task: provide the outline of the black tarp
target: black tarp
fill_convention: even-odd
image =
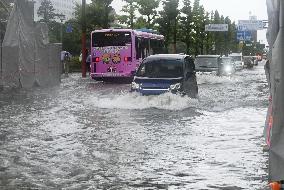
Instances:
[[[34,86],[46,86],[59,84],[60,80],[60,58],[61,44],[50,44],[48,37],[48,29],[45,23],[35,23],[33,14],[34,4],[33,2],[25,0],[16,0],[12,11],[9,18],[7,27],[3,43],[3,57],[1,82],[0,85],[4,86],[30,88]]]

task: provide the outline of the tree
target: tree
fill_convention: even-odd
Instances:
[[[0,23],[1,41],[2,39],[6,29],[6,25],[8,20],[9,14],[11,10],[12,6],[11,8],[11,2],[13,1],[9,0],[4,0],[0,1]]]
[[[119,16],[119,19],[121,23],[127,24],[127,26],[133,29],[134,27],[134,21],[136,18],[135,14],[135,10],[138,8],[137,4],[135,0],[122,0],[125,1],[127,4],[122,7],[122,11],[127,14]]]
[[[206,32],[205,30],[204,36],[205,34],[205,38],[203,42],[204,44],[205,50],[205,54],[212,54],[213,52],[213,44],[214,44],[212,32]],[[210,14],[207,12],[205,16],[205,25],[211,24],[212,22],[211,17],[212,19],[212,13]]]
[[[93,17],[88,17],[95,23],[97,23],[97,25],[103,28],[108,28],[110,27],[110,23],[114,21],[114,17],[115,13],[114,9],[110,6],[113,0],[92,0],[92,2],[90,8],[92,10],[90,10]]]
[[[200,54],[204,54],[204,47],[207,35],[206,36],[205,28],[206,22],[207,24],[209,19],[208,14],[208,12],[207,14],[203,6],[200,6],[199,11],[199,24],[201,24],[197,27],[199,27],[199,32],[197,36],[198,36],[199,40],[199,52]]]
[[[177,35],[178,16],[179,14],[178,6],[179,4],[179,0],[167,0],[163,3],[165,3],[165,10],[168,15],[168,16],[172,23],[172,27],[173,41],[173,50],[175,54],[176,52]]]
[[[192,12],[191,1],[189,0],[184,0],[183,3],[184,5],[182,9],[181,10],[182,14],[180,24],[180,30],[179,34],[181,41],[185,43],[186,45],[186,53],[189,54],[190,54],[190,49],[192,41],[193,43],[192,32],[193,27],[192,25],[193,17]]]
[[[204,6],[200,6],[200,0],[195,0],[193,6],[192,12],[193,18],[193,29],[194,49],[194,53],[195,55],[202,54],[203,52],[203,42],[205,34],[205,11],[203,7]]]
[[[53,5],[50,0],[43,0],[41,3],[41,4],[37,12],[38,16],[42,18],[42,19],[39,20],[46,23],[49,23],[55,19],[56,15],[54,11],[56,10],[54,9]]]
[[[173,52],[176,53],[177,32],[178,21],[178,17],[179,13],[178,6],[179,0],[167,0],[163,1],[163,11],[160,12],[160,18],[156,20],[158,22],[160,26],[159,29],[161,33],[165,36],[165,44],[167,48],[171,41],[173,42]]]
[[[228,36],[229,42],[229,51],[232,52],[237,52],[238,50],[238,42],[236,37],[237,35],[237,31],[235,22],[234,22],[230,24],[229,27],[229,32]]]
[[[154,25],[153,24],[152,22],[155,18],[157,14],[157,13],[156,9],[158,8],[160,1],[161,0],[136,0],[136,1],[138,5],[138,10],[140,14],[147,17],[147,27],[150,28]]]
[[[147,26],[147,22],[141,15],[140,18],[139,16],[134,24],[134,28],[146,28]]]

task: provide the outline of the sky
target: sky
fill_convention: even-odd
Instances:
[[[219,13],[225,16],[228,16],[231,20],[236,22],[237,24],[239,19],[240,20],[248,20],[250,15],[253,16],[257,16],[258,21],[259,20],[267,20],[267,17],[266,0],[200,0],[200,5],[203,5],[206,11],[209,12],[213,11],[218,10]],[[120,11],[124,3],[120,0],[113,0],[112,7],[117,11],[115,12],[120,13]],[[260,30],[262,31],[258,31],[258,39],[261,43],[265,43],[267,44],[265,35],[267,31],[263,30]],[[193,2],[195,0],[192,0],[192,4]]]

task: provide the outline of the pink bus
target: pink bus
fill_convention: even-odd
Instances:
[[[91,77],[96,80],[111,81],[120,81],[120,79],[131,79],[135,73],[136,69],[140,64],[143,59],[148,56],[154,54],[162,53],[164,49],[164,36],[152,33],[150,32],[153,30],[147,30],[141,31],[129,29],[104,29],[100,30],[96,30],[91,33]]]

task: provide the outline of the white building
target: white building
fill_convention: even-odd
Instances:
[[[76,3],[81,4],[81,0],[50,0],[55,10],[56,15],[57,14],[61,14],[66,16],[65,17],[64,21],[69,20],[69,19],[74,18],[74,14]],[[35,4],[34,15],[34,20],[36,21],[40,20],[40,19],[37,14],[38,8],[40,7],[41,3],[44,0],[34,0]],[[59,19],[56,20],[60,21]]]

